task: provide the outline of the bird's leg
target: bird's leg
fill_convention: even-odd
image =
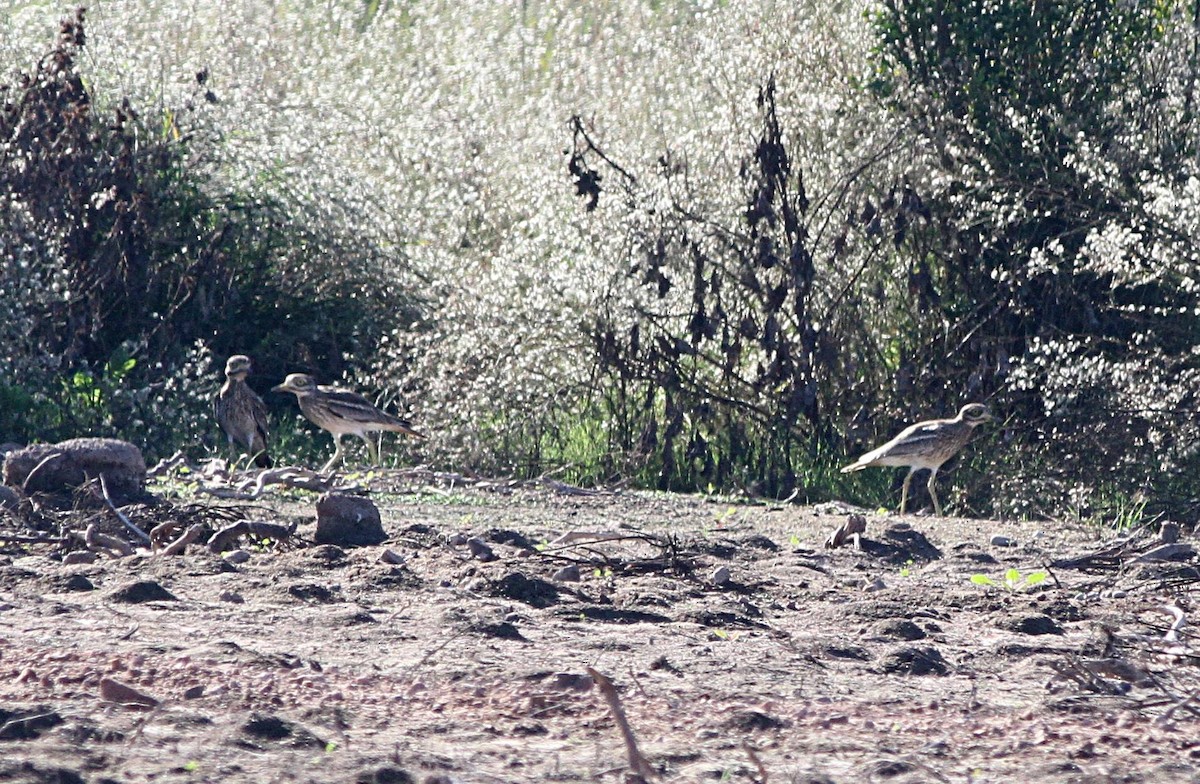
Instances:
[[[370,437],[369,433],[360,433],[359,436],[366,446],[371,460],[371,463],[376,466],[380,464],[378,448],[374,439]]]
[[[942,515],[935,488],[935,481],[937,474],[937,469],[936,467],[931,470],[929,479],[927,484],[927,488],[931,497],[936,515],[941,517]]]
[[[900,515],[905,513],[907,497],[909,490],[912,477],[915,472],[916,468],[910,468],[904,480],[902,490],[902,499],[900,507]]]
[[[326,464],[322,468],[321,473],[327,473],[342,455],[342,446],[340,441],[341,435],[339,434],[334,434],[335,448],[334,454]]]

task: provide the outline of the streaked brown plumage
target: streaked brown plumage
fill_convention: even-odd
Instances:
[[[259,468],[269,468],[273,464],[267,452],[268,428],[268,416],[266,406],[260,397],[244,381],[251,371],[251,359],[244,355],[234,355],[228,359],[225,369],[226,380],[214,401],[214,412],[216,420],[227,436],[231,445],[236,444],[247,450]]]
[[[979,404],[968,404],[962,408],[955,418],[920,422],[907,428],[889,442],[865,454],[853,463],[841,469],[843,473],[861,470],[870,466],[908,466],[910,469],[904,480],[900,512],[904,514],[911,478],[916,471],[927,469],[931,471],[927,486],[937,515],[942,515],[935,489],[935,481],[939,468],[969,441],[975,427],[993,418],[986,406]]]
[[[378,446],[368,433],[385,431],[398,432],[424,439],[424,435],[414,430],[409,422],[382,411],[360,394],[328,386],[318,386],[313,378],[305,374],[296,373],[288,375],[283,383],[272,389],[277,392],[289,392],[296,395],[302,414],[315,424],[331,433],[335,442],[335,453],[321,470],[328,471],[342,455],[341,436],[345,434],[355,434],[365,443],[373,463],[379,465]]]

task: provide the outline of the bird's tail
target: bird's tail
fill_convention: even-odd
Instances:
[[[420,439],[427,439],[426,435],[412,428],[411,424],[406,421],[400,420],[388,424],[386,429],[392,432],[396,432]]]

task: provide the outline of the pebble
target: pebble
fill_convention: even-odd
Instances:
[[[380,554],[378,558],[378,562],[386,564],[397,565],[401,565],[405,563],[407,559],[403,556],[389,548],[385,548]]]
[[[468,543],[468,537],[464,534],[459,532],[447,536],[446,540],[449,545],[454,546],[462,546]]]
[[[74,551],[65,555],[62,561],[63,565],[94,564],[98,559],[98,554],[91,551]]]
[[[714,570],[710,576],[710,582],[714,585],[720,586],[729,583],[731,578],[731,571],[727,566],[721,565]]]
[[[498,560],[498,556],[496,556],[488,544],[478,537],[471,537],[466,543],[473,557],[484,562],[489,562]]]
[[[580,570],[578,564],[570,564],[560,569],[553,574],[551,579],[558,582],[579,582],[581,578]]]
[[[250,553],[243,549],[236,549],[225,553],[222,557],[228,563],[235,565],[243,564],[249,561],[251,557]]]
[[[997,534],[992,536],[990,540],[991,546],[998,547],[1013,547],[1017,543],[1009,537]]]

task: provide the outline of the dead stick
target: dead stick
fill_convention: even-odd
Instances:
[[[586,671],[596,684],[607,702],[610,710],[622,734],[629,759],[629,766],[633,773],[643,781],[648,781],[654,772],[639,750],[633,732],[625,715],[615,688],[610,679],[591,667],[587,667]]]
[[[108,490],[106,481],[102,472],[99,477],[103,497],[109,507],[126,527],[133,532],[143,541],[148,545],[152,545],[150,537],[130,520],[126,515],[117,508]]]
[[[196,541],[207,527],[202,523],[197,523],[192,525],[182,534],[163,549],[160,554],[164,556],[177,555],[182,553],[187,545]]]
[[[742,747],[745,752],[757,769],[759,774],[759,784],[767,784],[768,780],[768,774],[763,763],[755,751],[748,742],[743,740]]]

